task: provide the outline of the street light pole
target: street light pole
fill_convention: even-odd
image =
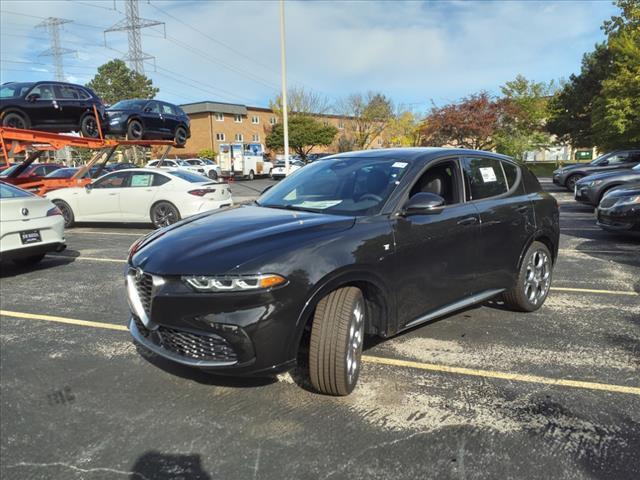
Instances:
[[[282,99],[283,119],[284,145],[285,171],[286,176],[289,172],[289,148],[288,125],[287,89],[286,82],[286,58],[285,35],[285,25],[284,0],[280,0],[280,30],[281,62]]]

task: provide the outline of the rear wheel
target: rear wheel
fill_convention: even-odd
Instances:
[[[250,170],[248,177],[249,180],[254,180],[255,176],[255,174],[253,170]]]
[[[322,393],[333,395],[348,395],[354,388],[357,382],[360,370],[365,320],[365,304],[361,291],[355,287],[344,287],[331,292],[318,303],[313,319],[309,349],[309,370],[311,382],[315,389]]]
[[[138,120],[133,119],[129,122],[127,130],[127,138],[130,140],[141,140],[143,137],[144,131],[142,123]]]
[[[172,204],[162,200],[154,205],[151,210],[151,218],[153,225],[157,228],[165,227],[174,223],[181,219],[178,209]]]
[[[213,180],[217,180],[218,176],[216,171],[212,169],[208,173],[208,177]]]
[[[99,137],[99,131],[98,124],[94,115],[92,114],[86,114],[81,120],[80,124],[80,128],[81,132],[84,137],[95,138]]]
[[[18,112],[10,112],[5,114],[2,118],[2,126],[14,128],[25,129],[29,128],[29,123],[26,117]]]
[[[44,258],[45,254],[37,254],[39,255],[35,255],[27,257],[15,259],[12,261],[16,264],[20,266],[29,266],[34,265],[38,263]]]
[[[516,285],[510,290],[504,293],[503,297],[506,305],[514,310],[531,312],[539,309],[544,302],[549,292],[552,276],[552,269],[551,254],[547,246],[540,242],[535,241],[528,249],[523,259],[520,269]]]
[[[577,174],[575,174],[568,177],[565,184],[568,189],[572,191],[574,190],[575,184],[584,176]]]
[[[69,204],[62,200],[53,200],[53,203],[59,208],[62,213],[64,221],[64,227],[69,228],[73,226],[74,222],[74,214]]]
[[[181,146],[180,147],[185,145],[187,140],[187,132],[185,128],[183,127],[178,127],[175,132],[174,138],[174,142],[177,146]]]

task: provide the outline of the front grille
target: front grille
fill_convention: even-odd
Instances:
[[[616,197],[606,197],[601,200],[599,207],[602,208],[609,208],[613,206],[618,200],[618,198]]]
[[[162,326],[159,326],[157,330],[153,331],[149,331],[138,318],[134,316],[134,321],[140,334],[158,346],[186,358],[207,361],[213,360],[230,362],[237,361],[237,354],[225,339],[215,334],[198,334]]]
[[[151,313],[151,305],[153,285],[153,277],[149,274],[144,273],[138,277],[140,278],[133,277],[135,278],[135,284],[140,300],[147,315],[150,319]]]

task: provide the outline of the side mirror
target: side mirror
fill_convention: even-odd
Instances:
[[[434,193],[420,192],[411,197],[404,206],[403,211],[403,215],[422,214],[428,214],[439,213],[446,202],[444,198]]]
[[[31,93],[33,94],[28,95],[26,99],[26,100],[30,102],[34,102],[41,98],[40,94],[35,93]]]
[[[88,193],[88,191],[92,190],[93,186],[92,183],[89,183],[85,185],[85,189]]]

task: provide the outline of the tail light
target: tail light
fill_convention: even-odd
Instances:
[[[60,209],[56,206],[54,206],[54,207],[48,210],[46,214],[46,216],[50,216],[63,215]]]
[[[216,189],[195,189],[187,192],[192,195],[201,197],[207,194],[216,192]]]

